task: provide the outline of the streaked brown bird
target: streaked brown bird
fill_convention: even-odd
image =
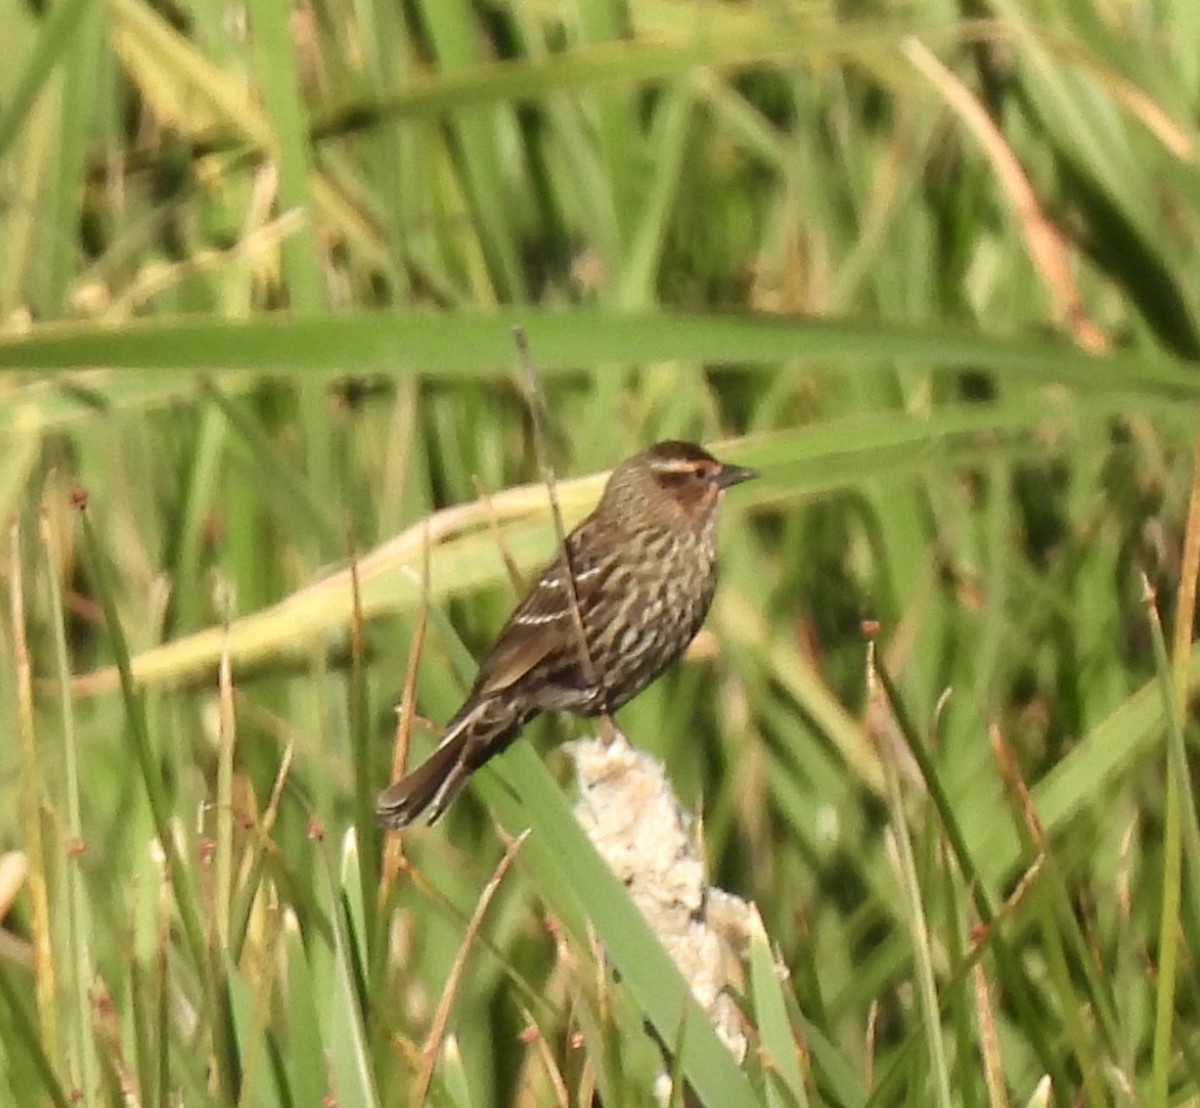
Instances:
[[[401,829],[428,809],[431,824],[444,812],[472,772],[509,746],[526,723],[540,712],[565,711],[588,717],[612,714],[645,688],[679,657],[700,628],[710,606],[717,580],[715,537],[717,511],[724,489],[757,476],[754,470],[721,463],[696,444],[667,440],[623,462],[612,472],[597,508],[565,540],[579,611],[577,622],[562,553],[545,569],[509,618],[481,666],[465,702],[448,725],[443,741],[425,762],[383,792],[377,802],[378,817],[388,827]],[[581,622],[589,660],[583,658],[578,627]]]

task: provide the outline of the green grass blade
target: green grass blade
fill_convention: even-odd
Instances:
[[[768,1106],[772,1108],[808,1108],[809,1100],[797,1057],[797,1051],[779,976],[779,970],[759,914],[755,909],[752,919],[750,962],[756,1024],[762,1040],[763,1064]],[[777,1087],[780,1082],[789,1095],[784,1098]]]
[[[595,368],[674,360],[764,367],[807,360],[844,368],[912,361],[935,368],[983,367],[1018,380],[1070,383],[1085,391],[1118,389],[1192,400],[1200,399],[1200,371],[1181,360],[1126,353],[1092,357],[1060,342],[994,338],[963,329],[779,317],[634,314],[583,310],[562,312],[531,308],[520,312],[456,313],[453,319],[425,313],[369,313],[332,318],[262,319],[245,322],[165,318],[133,322],[119,329],[79,323],[44,324],[23,335],[0,335],[0,367],[50,371],[89,366],[215,371],[231,367],[278,373],[392,371],[470,380],[509,373],[512,327],[525,327],[541,374],[548,377]]]

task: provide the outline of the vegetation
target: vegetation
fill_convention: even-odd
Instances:
[[[1200,523],[1192,458],[1200,399],[1199,7],[1191,0],[858,0],[512,0],[244,0],[0,0],[0,517],[6,519],[0,849],[0,1102],[216,1106],[650,1104],[663,1067],[706,1105],[1168,1105],[1200,1101],[1200,833],[1189,768],[1197,729],[1184,708],[1200,672],[1191,644]],[[691,437],[765,473],[725,505],[720,599],[692,657],[621,713],[624,733],[661,760],[698,822],[713,883],[755,903],[763,923],[736,992],[752,1048],[741,1066],[720,1045],[669,961],[570,817],[569,721],[545,721],[483,773],[440,824],[385,843],[370,810],[399,753],[427,751],[513,599],[501,547],[528,574],[555,543],[511,330],[524,326],[542,378],[564,514],[578,519],[610,465],[657,438]]]

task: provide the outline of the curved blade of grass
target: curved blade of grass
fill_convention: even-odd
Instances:
[[[705,8],[705,33],[697,37],[697,24],[690,14],[676,33],[664,32],[659,22],[643,37],[574,44],[570,51],[534,59],[508,59],[452,73],[416,74],[400,89],[377,99],[349,99],[317,116],[312,135],[316,140],[376,126],[391,119],[439,115],[460,108],[506,101],[537,100],[555,92],[620,90],[628,95],[640,85],[663,82],[700,72],[736,73],[772,64],[795,64],[831,54],[859,58],[892,54],[904,33],[919,33],[927,43],[959,38],[962,28],[948,21],[929,21],[922,26],[855,20],[852,27],[823,25],[802,35],[782,35],[774,18],[753,18],[756,9]],[[629,15],[645,28],[646,13],[636,8]],[[220,140],[215,134],[200,144],[205,148]]]
[[[345,624],[354,607],[351,573],[347,568],[298,591],[275,606],[230,625],[229,646],[232,661],[240,665],[278,653],[288,643],[306,649],[313,636]],[[482,505],[472,504],[450,509],[433,517],[429,531],[433,543],[474,524],[478,532],[452,538],[434,548],[437,572],[430,583],[433,597],[496,580],[497,561]],[[420,563],[426,530],[424,522],[364,556],[357,564],[364,618],[418,606],[422,599]],[[134,664],[135,680],[145,683],[179,678],[209,669],[219,654],[223,632],[213,627],[140,655]],[[548,553],[550,532],[545,522],[535,524],[521,523],[506,529],[506,539],[518,560],[527,566]],[[529,486],[490,498],[502,517],[519,520],[544,506],[544,490],[539,486]],[[598,493],[598,481],[590,478],[576,483],[568,502],[564,491],[564,510],[577,519],[588,500]],[[116,674],[110,669],[93,681],[76,682],[77,691],[95,691],[113,686]]]
[[[513,327],[525,328],[543,376],[638,363],[673,360],[753,366],[788,364],[803,360],[854,368],[905,361],[937,367],[971,366],[1038,381],[1071,383],[1081,390],[1116,389],[1200,399],[1200,372],[1184,361],[1124,353],[1090,356],[1063,342],[990,338],[968,330],[778,316],[693,316],[663,313],[628,313],[581,309],[568,312],[532,308],[491,313],[463,312],[450,315],[399,311],[285,319],[265,317],[243,322],[166,316],[129,322],[117,330],[103,324],[71,322],[41,324],[22,335],[0,335],[0,367],[52,371],[90,366],[209,371],[236,368],[274,373],[389,372],[472,379],[506,374]]]
[[[721,455],[765,469],[764,479],[747,496],[749,504],[843,486],[873,476],[896,477],[918,467],[974,459],[980,449],[996,451],[1000,435],[1020,443],[1055,413],[1041,398],[1033,397],[1016,404],[949,407],[919,419],[886,412],[716,446]],[[543,486],[530,484],[490,496],[490,506],[476,502],[444,510],[430,518],[431,572],[429,598],[440,599],[502,580],[504,570],[488,528],[493,517],[506,524],[505,539],[520,568],[529,571],[548,556],[553,541]],[[238,667],[307,649],[313,638],[346,626],[354,607],[351,573],[345,568],[292,594],[278,604],[232,623],[228,641],[231,659]],[[364,555],[357,564],[363,618],[418,608],[423,601],[422,570],[426,533],[423,522]],[[140,684],[191,679],[214,668],[226,636],[222,627],[212,627],[139,654],[133,661],[134,680]],[[582,517],[598,496],[603,474],[560,483],[560,503],[568,524]],[[1130,401],[1117,394],[1080,399],[1060,410],[1062,419],[1086,421],[1121,413]],[[117,677],[111,669],[80,677],[74,684],[78,693],[97,693],[113,687]]]

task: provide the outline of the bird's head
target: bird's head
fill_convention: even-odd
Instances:
[[[705,524],[712,519],[723,491],[731,486],[756,477],[758,473],[752,469],[720,462],[698,445],[680,441],[664,441],[625,461],[613,471],[602,498],[602,506],[619,517],[643,522],[645,513],[665,523]]]

